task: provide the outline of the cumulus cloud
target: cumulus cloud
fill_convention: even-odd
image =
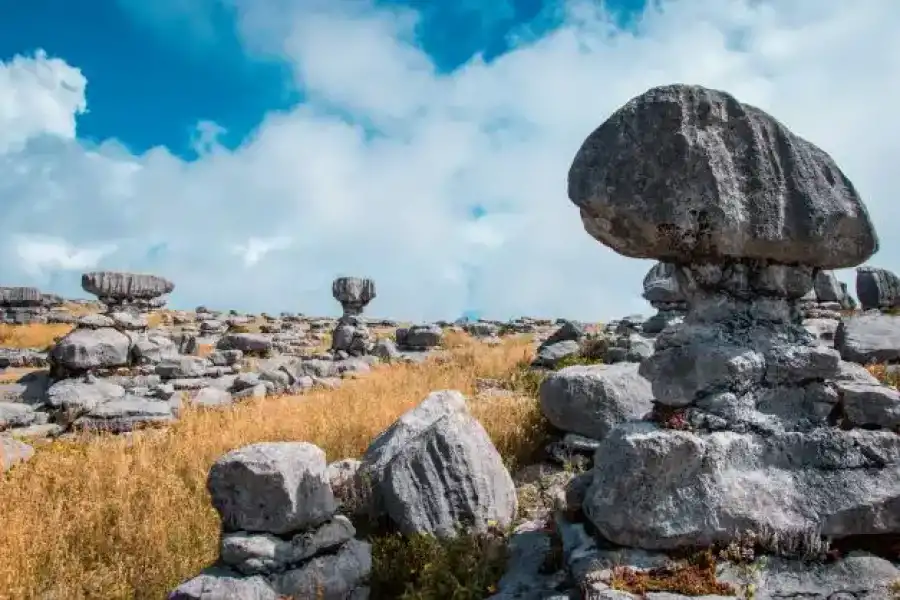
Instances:
[[[453,318],[467,310],[499,318],[528,314],[601,320],[650,309],[639,297],[641,279],[651,263],[619,257],[583,233],[577,210],[565,196],[569,162],[586,136],[623,102],[654,85],[684,81],[720,88],[764,109],[832,154],[862,193],[880,230],[882,250],[873,262],[891,267],[900,256],[900,240],[885,226],[900,215],[893,198],[900,122],[892,113],[900,92],[900,4],[890,0],[871,0],[864,12],[841,0],[676,0],[654,4],[626,30],[594,3],[569,2],[557,27],[540,35],[522,35],[513,49],[488,63],[478,56],[451,72],[441,72],[419,44],[419,15],[409,11],[378,9],[362,3],[230,0],[247,50],[290,63],[307,100],[290,111],[269,114],[241,146],[231,152],[215,144],[218,126],[207,124],[197,131],[199,158],[188,163],[161,147],[135,157],[112,139],[91,149],[74,140],[76,116],[86,108],[84,78],[62,58],[20,57],[0,67],[0,98],[29,98],[9,109],[0,104],[0,247],[4,280],[36,281],[34,271],[13,259],[17,247],[1,241],[11,235],[36,233],[61,239],[74,248],[117,246],[97,259],[104,268],[157,272],[176,281],[173,303],[184,306],[215,302],[231,309],[333,313],[339,308],[330,297],[330,280],[339,275],[373,276],[379,287],[372,314],[417,319]],[[472,220],[474,206],[485,215]],[[162,243],[166,252],[147,252]]]
[[[91,247],[76,247],[59,238],[45,237],[34,237],[19,235],[13,241],[14,250],[22,269],[31,276],[41,277],[52,271],[81,271],[95,268],[102,258],[114,252],[117,247],[113,244],[107,244]]]

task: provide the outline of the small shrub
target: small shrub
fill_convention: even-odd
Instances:
[[[571,366],[580,365],[594,365],[603,363],[602,359],[588,355],[578,353],[572,355],[566,356],[556,363],[555,368],[556,370]]]
[[[888,366],[884,364],[871,364],[866,366],[866,369],[883,384],[897,389],[900,384],[900,369],[888,369]]]
[[[711,550],[705,550],[691,557],[687,560],[662,567],[645,570],[640,570],[629,567],[617,567],[613,569],[610,587],[617,590],[638,594],[645,594],[651,592],[670,592],[694,596],[707,595],[734,595],[736,591],[733,585],[717,581],[716,572],[716,560]]]
[[[373,565],[370,585],[373,598],[396,598],[400,600],[441,600],[446,599],[475,600],[487,597],[496,591],[496,585],[505,570],[507,555],[505,536],[498,532],[479,534],[462,532],[452,539],[441,539],[425,534],[406,536],[387,534],[373,538]]]

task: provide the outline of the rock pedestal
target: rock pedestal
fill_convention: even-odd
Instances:
[[[39,289],[31,287],[0,287],[0,323],[19,325],[25,325],[35,323],[43,323],[47,321],[48,307],[53,299],[41,293]]]
[[[643,281],[643,297],[657,310],[657,314],[650,318],[643,324],[642,331],[648,334],[657,334],[667,326],[681,321],[687,309],[686,300],[675,275],[675,264],[659,262],[648,271]]]
[[[647,421],[626,423],[612,429],[599,445],[583,510],[602,536],[621,545],[658,550],[736,541],[743,531],[769,532],[786,546],[816,546],[823,537],[900,533],[900,438],[894,430],[900,418],[900,394],[882,385],[858,365],[843,362],[836,350],[818,345],[802,325],[801,299],[813,290],[818,271],[859,265],[879,248],[875,229],[856,190],[827,154],[757,108],[744,105],[726,93],[695,86],[673,85],[653,89],[627,103],[586,139],[569,172],[569,196],[579,208],[586,231],[620,254],[668,262],[688,305],[683,324],[664,330],[656,340],[655,353],[641,364],[640,372],[652,385],[654,411]]]
[[[336,353],[344,353],[351,356],[361,356],[371,353],[375,340],[362,317],[363,310],[368,303],[376,297],[375,283],[370,279],[351,277],[341,277],[334,280],[332,287],[333,297],[342,304],[343,313],[337,322],[332,334],[332,351]]]
[[[86,372],[129,366],[140,357],[133,349],[140,340],[138,334],[146,331],[148,324],[146,310],[153,305],[165,305],[162,296],[174,290],[174,284],[160,277],[149,275],[113,272],[94,272],[82,274],[82,286],[85,291],[97,295],[107,308],[105,313],[88,315],[79,319],[75,329],[62,339],[52,348],[49,356],[52,373],[57,379]]]
[[[83,273],[81,282],[82,287],[85,291],[98,297],[100,301],[106,305],[110,311],[129,309],[136,312],[143,312],[163,307],[166,303],[162,297],[174,291],[174,284],[170,281],[161,277],[153,275],[121,272],[102,271]]]
[[[320,598],[324,600],[342,600],[367,597],[367,589],[362,585],[372,566],[370,544],[354,539],[356,532],[348,518],[336,514],[336,503],[326,467],[324,450],[305,442],[274,442],[253,444],[227,453],[214,464],[209,473],[208,486],[212,501],[222,520],[220,551],[217,563],[196,577],[182,584],[168,596],[170,600],[205,600],[209,598],[254,598],[260,600],[275,600],[279,598]]]

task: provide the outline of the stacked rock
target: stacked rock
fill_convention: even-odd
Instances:
[[[815,273],[812,289],[798,302],[804,319],[840,319],[842,310],[851,310],[855,308],[855,300],[849,295],[846,285],[838,280],[832,271],[820,270]]]
[[[221,517],[222,529],[219,559],[215,565],[170,593],[169,600],[205,600],[209,598],[253,598],[257,600],[275,600],[282,597],[330,600],[362,599],[368,597],[368,589],[362,585],[371,570],[371,545],[353,538],[356,532],[348,518],[336,514],[336,502],[328,475],[324,450],[306,442],[274,442],[253,444],[224,454],[210,469],[207,485],[215,508]]]
[[[614,427],[599,445],[583,510],[601,535],[615,543],[649,550],[736,542],[746,530],[767,531],[779,539],[817,542],[826,537],[900,533],[900,436],[891,429],[900,426],[900,393],[879,383],[860,366],[843,362],[835,349],[817,345],[801,324],[799,302],[813,287],[817,270],[858,266],[878,250],[878,238],[863,201],[830,156],[759,109],[744,105],[728,94],[696,86],[672,85],[652,89],[626,103],[586,139],[569,170],[568,192],[589,234],[622,255],[671,263],[689,309],[683,323],[660,334],[654,354],[642,363],[639,372],[651,382],[655,407],[651,418]]]
[[[856,268],[856,293],[863,310],[886,310],[900,307],[900,278],[890,270],[867,266]]]
[[[91,314],[79,319],[76,328],[56,344],[51,350],[49,357],[52,375],[56,378],[63,378],[98,370],[113,369],[132,365],[139,357],[134,351],[136,338],[132,333],[146,330],[148,325],[146,310],[152,305],[164,305],[160,298],[174,289],[174,284],[163,278],[151,275],[113,272],[95,272],[82,274],[82,286],[84,290],[98,296],[108,309],[102,314]]]
[[[35,323],[43,323],[47,321],[48,306],[47,297],[34,287],[0,287],[0,323],[23,325]]]
[[[648,272],[643,281],[643,297],[657,310],[657,314],[646,321],[641,328],[644,333],[655,334],[663,330],[666,326],[680,322],[687,310],[686,300],[675,275],[676,267],[673,263],[657,262]]]
[[[333,331],[332,342],[332,351],[338,355],[362,356],[371,353],[375,340],[362,317],[363,308],[376,297],[375,284],[371,279],[351,277],[341,277],[334,280],[332,286],[333,297],[342,305],[343,315],[339,318]]]
[[[97,296],[100,301],[105,304],[110,312],[126,310],[139,313],[161,308],[166,304],[164,296],[174,291],[174,285],[171,281],[154,275],[119,272],[103,271],[83,273],[81,281],[82,288],[87,292]]]

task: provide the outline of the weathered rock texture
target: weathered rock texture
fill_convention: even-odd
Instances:
[[[372,567],[370,544],[354,539],[356,530],[347,518],[336,514],[336,504],[327,472],[324,450],[305,442],[274,442],[253,444],[227,453],[215,463],[209,473],[208,486],[214,506],[223,520],[219,558],[216,564],[180,586],[169,596],[170,600],[205,600],[215,598],[255,598],[269,600],[280,598],[320,598],[324,600],[342,600],[366,597],[367,589],[362,586]]]
[[[650,550],[733,541],[743,530],[770,531],[783,539],[900,533],[900,437],[894,432],[900,412],[900,396],[856,365],[843,362],[837,350],[820,345],[801,325],[801,301],[814,287],[819,269],[856,266],[879,247],[874,229],[857,191],[826,154],[758,109],[743,105],[725,93],[693,86],[675,85],[653,89],[629,102],[588,138],[570,169],[569,192],[590,234],[622,255],[667,261],[689,308],[682,324],[665,329],[656,340],[654,354],[642,362],[639,371],[651,384],[655,410],[648,421],[624,423],[610,430],[597,448],[591,486],[584,501],[584,511],[602,535],[616,543]]]
[[[334,280],[332,287],[333,297],[340,302],[344,313],[338,320],[332,334],[332,351],[342,356],[360,356],[370,354],[374,347],[375,340],[362,316],[363,309],[370,301],[376,297],[375,283],[370,279],[351,277],[341,277]]]
[[[573,160],[568,179],[569,198],[579,207],[586,232],[624,256],[680,263],[711,263],[757,260],[824,268],[840,268],[860,265],[878,250],[878,237],[856,189],[826,152],[796,135],[762,110],[741,103],[727,93],[698,86],[670,85],[652,89],[626,103],[588,137]]]
[[[161,303],[153,301],[174,291],[174,283],[164,278],[154,275],[120,272],[103,271],[84,273],[81,282],[82,288],[87,292],[96,296],[105,304],[110,306],[134,304],[152,308]]]
[[[900,279],[890,270],[868,266],[856,268],[856,290],[859,301],[864,310],[896,308],[900,303]]]

